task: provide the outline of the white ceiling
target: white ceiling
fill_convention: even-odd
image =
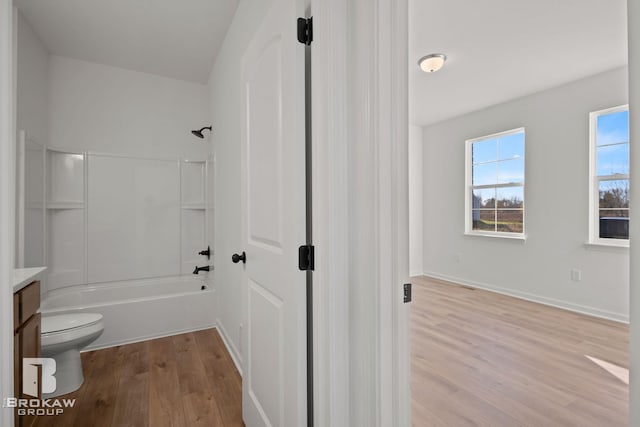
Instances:
[[[17,0],[18,7],[51,54],[69,57],[193,82],[206,83],[215,60],[238,4],[238,0],[86,0]]]
[[[410,84],[410,122],[423,126],[627,64],[626,0],[410,0],[409,68]],[[50,53],[205,84],[237,6],[239,0],[18,0],[18,6]],[[433,52],[447,53],[448,59],[442,71],[432,74],[422,73],[417,65],[418,58]]]
[[[627,65],[626,0],[410,0],[410,44],[409,48],[410,120],[412,124],[424,126],[605,71]],[[446,53],[448,59],[443,69],[433,74],[422,73],[417,64],[418,59],[429,53]]]

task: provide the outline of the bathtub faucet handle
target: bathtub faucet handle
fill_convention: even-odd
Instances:
[[[206,250],[201,251],[197,254],[205,256],[209,259],[210,259],[211,253],[210,246],[208,246]]]

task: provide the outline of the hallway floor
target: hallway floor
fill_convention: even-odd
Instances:
[[[74,427],[124,427],[201,426],[214,427],[243,426],[241,403],[241,378],[216,329],[209,329],[200,331],[89,352],[82,353],[85,381],[80,390],[60,398],[78,399],[75,408],[66,409],[62,416],[40,417],[37,426]]]
[[[628,364],[628,325],[571,312],[490,292],[454,285],[424,277],[414,278],[411,326],[412,366],[412,414],[414,427],[490,426],[495,427],[537,426],[542,427],[555,426],[605,427],[626,426],[628,414],[628,386],[603,366],[624,377]]]

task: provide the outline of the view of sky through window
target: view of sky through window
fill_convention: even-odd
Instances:
[[[606,239],[628,239],[629,197],[629,136],[628,109],[618,110],[611,112],[605,112],[597,115],[596,127],[597,131],[595,151],[596,161],[596,170],[598,205],[598,237]]]
[[[597,157],[598,175],[629,174],[629,135],[628,110],[599,116],[597,123]]]

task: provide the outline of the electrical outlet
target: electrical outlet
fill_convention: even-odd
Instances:
[[[574,281],[578,282],[582,280],[582,271],[574,268],[574,269],[571,270],[571,280]]]
[[[458,263],[460,262],[461,258],[459,253],[454,254],[454,258],[453,256],[455,262]]]

